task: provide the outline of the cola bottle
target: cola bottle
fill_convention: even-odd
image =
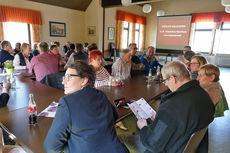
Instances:
[[[30,93],[29,96],[28,111],[29,120],[29,124],[31,124],[32,125],[37,123],[37,109],[35,101],[32,93]]]

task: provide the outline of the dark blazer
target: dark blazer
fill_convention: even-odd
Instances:
[[[141,140],[144,145],[147,149],[147,152],[160,153],[182,153],[192,133],[206,127],[209,123],[213,121],[213,117],[215,109],[212,101],[207,93],[199,86],[199,81],[193,80],[183,85],[174,92],[170,93],[164,97],[163,97],[154,121],[149,125],[142,128],[140,132]]]
[[[2,50],[0,52],[0,62],[3,63],[8,60],[14,60],[14,56],[11,55],[8,51]]]
[[[114,124],[117,117],[117,114],[114,107],[109,101],[104,93],[101,91],[89,86],[88,86],[76,92],[63,97],[60,99],[58,109],[57,111],[51,127],[47,135],[44,145],[45,149],[47,153],[60,152],[63,150],[68,153],[127,153],[129,152],[125,146],[121,144],[117,136],[114,128]]]

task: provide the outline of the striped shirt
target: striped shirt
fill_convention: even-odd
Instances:
[[[110,86],[111,84],[110,79],[110,75],[107,71],[102,65],[101,67],[97,72],[96,70],[96,74],[95,87],[106,86]]]

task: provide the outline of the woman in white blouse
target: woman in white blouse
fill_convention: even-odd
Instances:
[[[30,62],[33,56],[31,52],[31,46],[29,44],[25,43],[23,43],[22,46],[22,51],[16,54],[14,58],[13,64],[14,64],[15,69],[28,69],[30,65]]]

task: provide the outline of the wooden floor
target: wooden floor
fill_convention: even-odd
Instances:
[[[225,116],[223,117],[219,117],[215,118],[213,122],[209,125],[209,153],[230,153],[230,111],[228,110],[229,111],[225,111]],[[224,90],[226,98],[227,98],[228,104],[230,107],[230,68],[220,68],[221,72],[220,77],[220,82]]]

